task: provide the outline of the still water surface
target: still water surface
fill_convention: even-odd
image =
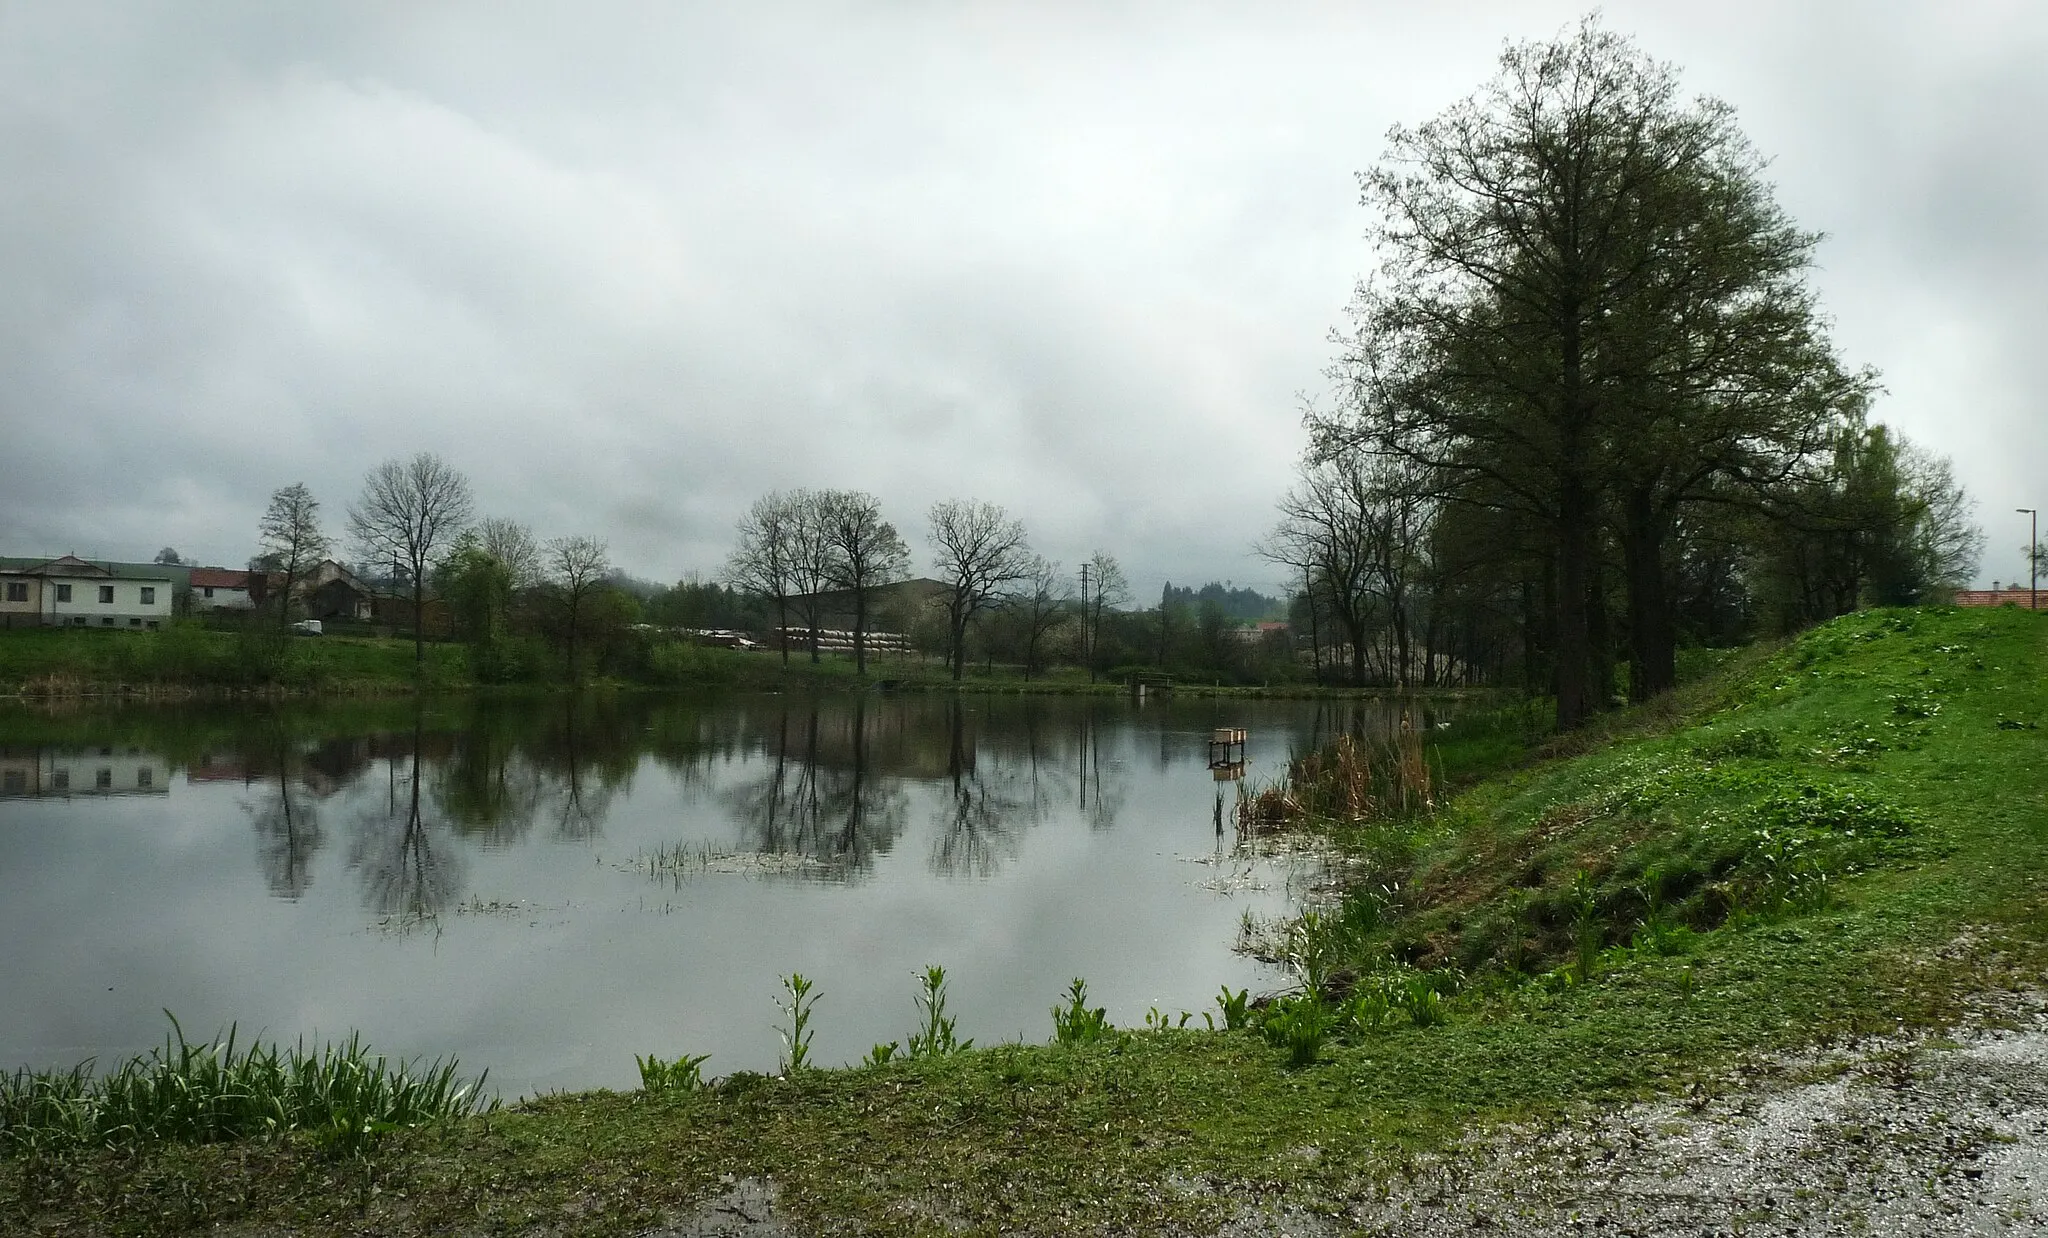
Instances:
[[[1233,950],[1242,914],[1283,914],[1303,875],[1296,866],[1243,853],[1227,821],[1231,787],[1211,778],[1206,741],[1213,726],[1248,727],[1249,781],[1271,780],[1288,756],[1339,730],[1388,725],[1380,706],[1302,702],[870,697],[664,697],[178,710],[0,718],[16,741],[0,758],[0,1069],[114,1058],[162,1041],[165,1007],[201,1036],[232,1022],[267,1039],[331,1038],[359,1029],[376,1048],[407,1055],[456,1054],[506,1095],[637,1083],[633,1054],[712,1053],[708,1073],[776,1068],[778,976],[801,971],[819,986],[814,1061],[839,1064],[912,1030],[915,975],[929,962],[947,967],[960,1034],[982,1042],[1048,1038],[1048,1007],[1075,975],[1118,1024],[1138,1023],[1149,1008],[1204,1010],[1220,986],[1273,986],[1281,977]]]

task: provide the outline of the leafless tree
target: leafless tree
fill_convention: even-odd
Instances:
[[[778,640],[784,666],[788,661],[788,606],[795,589],[795,549],[797,514],[790,497],[774,491],[757,499],[738,523],[737,541],[723,572],[726,583],[732,587],[767,599],[776,607]]]
[[[454,539],[472,515],[472,498],[467,480],[433,453],[420,452],[407,461],[389,460],[369,471],[359,503],[349,509],[349,530],[364,559],[374,564],[390,563],[410,580],[415,647],[416,674],[424,670],[423,614],[428,572],[436,551]]]
[[[592,594],[604,586],[610,568],[607,545],[595,538],[579,536],[553,539],[546,544],[546,559],[555,584],[559,588],[566,619],[566,634],[569,674],[572,684],[578,681],[578,634],[584,608]]]
[[[963,675],[966,629],[975,616],[995,604],[1007,587],[1025,578],[1029,568],[1029,553],[1024,526],[995,504],[956,499],[936,502],[928,514],[930,542],[935,551],[935,571],[948,588],[947,601],[949,650],[953,678],[958,681]]]
[[[836,552],[826,531],[825,494],[805,489],[791,492],[788,497],[790,521],[789,534],[791,581],[796,602],[808,633],[811,660],[814,664],[820,661],[820,637],[822,593],[831,587],[836,563]]]
[[[295,590],[301,577],[328,553],[330,541],[318,524],[318,503],[303,482],[276,489],[259,524],[259,539],[266,559],[276,564],[283,579],[278,594],[279,626],[288,624]]]
[[[1066,577],[1059,564],[1038,555],[1032,555],[1023,585],[1013,600],[1012,609],[1022,632],[1025,655],[1024,671],[1027,680],[1038,667],[1040,647],[1045,637],[1070,616],[1072,599]]]
[[[836,588],[850,591],[854,607],[854,641],[858,674],[866,675],[865,640],[871,596],[876,589],[902,578],[908,569],[909,551],[892,524],[882,518],[878,498],[862,492],[833,490],[817,495],[817,515],[823,541],[829,552],[825,568],[827,580]]]
[[[1379,527],[1375,517],[1366,457],[1361,451],[1338,452],[1324,462],[1304,466],[1300,483],[1280,499],[1281,522],[1258,548],[1264,557],[1304,573],[1342,628],[1350,646],[1353,685],[1363,683],[1373,608],[1374,576],[1380,557],[1375,541]]]
[[[515,590],[530,590],[545,580],[540,546],[528,527],[508,518],[491,517],[480,521],[475,530],[478,547],[505,566]]]
[[[1084,599],[1083,657],[1088,666],[1092,683],[1096,678],[1099,659],[1098,655],[1102,618],[1107,611],[1125,605],[1130,599],[1128,582],[1115,558],[1103,551],[1097,550],[1087,564],[1090,592]]]

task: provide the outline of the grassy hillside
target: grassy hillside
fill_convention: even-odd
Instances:
[[[712,1086],[552,1097],[489,1115],[350,1142],[295,1135],[264,1142],[55,1150],[0,1161],[0,1230],[56,1233],[170,1233],[224,1223],[242,1233],[636,1232],[756,1177],[777,1183],[780,1210],[794,1225],[877,1233],[1212,1232],[1245,1203],[1280,1199],[1332,1211],[1475,1125],[1559,1115],[1660,1091],[1712,1096],[1737,1068],[1769,1071],[1769,1052],[1953,1019],[1985,987],[2038,983],[2048,948],[2048,622],[2021,612],[1922,611],[1858,614],[1728,666],[1680,699],[1615,719],[1601,734],[1473,786],[1428,818],[1323,823],[1347,868],[1350,893],[1277,938],[1314,990],[1256,1008],[1226,1000],[1205,1014],[1237,1030],[1210,1032],[1165,1011],[1157,1028],[1096,1029],[1083,1005],[1047,1022],[1067,1043],[999,1046],[859,1068],[732,1076]]]

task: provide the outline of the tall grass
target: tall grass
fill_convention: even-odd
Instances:
[[[1315,820],[1352,822],[1401,817],[1431,810],[1438,800],[1438,785],[1419,733],[1405,728],[1383,737],[1340,736],[1324,749],[1294,758],[1281,782],[1241,797],[1237,807],[1239,827],[1254,832]]]
[[[353,1146],[375,1132],[493,1110],[499,1102],[483,1095],[483,1075],[472,1082],[458,1077],[455,1058],[393,1063],[369,1050],[357,1036],[315,1049],[258,1044],[237,1048],[235,1028],[207,1043],[191,1043],[174,1017],[164,1045],[96,1076],[90,1062],[67,1071],[20,1071],[0,1077],[0,1150],[31,1153],[71,1146],[108,1146],[157,1141],[208,1143],[308,1130]]]

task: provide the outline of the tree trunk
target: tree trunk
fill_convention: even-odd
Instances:
[[[1630,700],[1639,703],[1675,687],[1676,628],[1663,559],[1664,524],[1648,494],[1632,494],[1625,505],[1623,547],[1628,592]]]
[[[856,655],[857,675],[863,679],[866,674],[866,654],[865,645],[867,600],[866,589],[862,587],[856,587],[854,591],[855,612],[854,641]]]
[[[572,591],[570,596],[567,629],[568,667],[571,686],[575,686],[579,683],[578,668],[577,632],[580,606],[580,593]]]
[[[1574,479],[1564,482],[1559,497],[1557,576],[1552,653],[1556,700],[1555,723],[1559,730],[1572,730],[1585,722],[1596,711],[1590,674],[1592,663],[1590,617],[1587,603],[1593,582],[1594,536],[1594,498],[1583,484]]]
[[[424,668],[423,609],[424,587],[424,575],[423,564],[415,567],[413,575],[413,592],[416,678],[423,678]]]

